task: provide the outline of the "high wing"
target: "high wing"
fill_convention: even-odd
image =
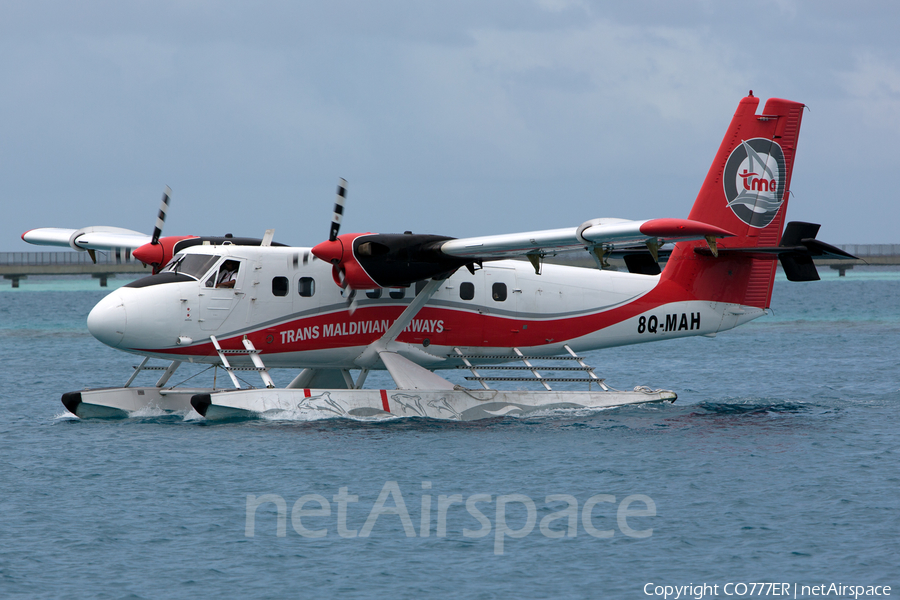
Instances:
[[[39,228],[28,231],[21,236],[24,241],[33,244],[40,245],[66,247],[78,250],[96,250],[135,249],[151,241],[151,236],[144,233],[122,228],[101,226],[94,226],[80,229],[50,228]]]
[[[473,264],[516,257],[527,257],[539,273],[541,259],[545,256],[581,249],[589,251],[600,267],[605,266],[605,256],[615,250],[640,246],[656,259],[659,246],[667,242],[705,239],[711,253],[717,253],[716,239],[735,235],[718,227],[694,220],[669,218],[638,221],[606,218],[588,221],[577,227],[457,239],[439,235],[358,233],[334,236],[314,247],[311,252],[317,257],[333,264],[333,277],[338,285],[355,289],[403,286],[429,278],[443,278],[464,265],[471,269]]]
[[[590,249],[598,246],[607,251],[619,248],[650,243],[657,246],[669,242],[728,237],[735,234],[705,223],[683,219],[657,219],[638,221],[610,218],[590,220],[578,227],[530,232],[456,239],[445,242],[440,246],[441,253],[449,256],[487,260],[539,254],[548,255],[580,249]]]
[[[87,251],[96,263],[95,251],[107,251],[126,250],[131,252],[148,244],[158,249],[162,248],[159,241],[171,198],[171,190],[167,185],[164,191],[152,236],[128,229],[104,226],[93,226],[80,229],[50,228],[40,228],[27,231],[21,236],[24,241],[30,244],[66,247],[81,251]],[[137,257],[143,262],[154,265],[154,271],[163,264],[156,260],[145,261]],[[164,257],[166,263],[171,256],[165,257],[166,252],[153,253]]]

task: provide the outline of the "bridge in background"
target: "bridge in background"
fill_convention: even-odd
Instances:
[[[821,266],[829,266],[833,269],[839,270],[839,275],[844,276],[846,270],[851,269],[856,265],[871,265],[875,266],[892,265],[900,265],[900,244],[850,244],[846,245],[837,245],[837,247],[859,258],[861,260],[854,260],[814,259],[815,264]]]
[[[87,275],[100,280],[100,287],[107,287],[107,279],[118,274],[138,275],[149,275],[152,270],[133,258],[129,252],[121,253],[96,253],[97,263],[93,262],[87,252],[58,251],[48,252],[0,252],[0,275],[7,280],[11,280],[13,288],[18,288],[20,280],[32,275]]]
[[[18,288],[20,280],[32,275],[87,275],[100,280],[100,287],[107,287],[107,279],[118,274],[140,276],[151,274],[151,269],[133,258],[129,252],[119,253],[96,253],[97,263],[93,262],[87,252],[59,251],[48,252],[0,252],[0,275],[7,280],[11,280],[13,288]],[[851,244],[836,246],[856,256],[861,260],[815,260],[817,265],[839,270],[841,277],[848,270],[857,265],[885,265],[900,266],[900,244]],[[593,259],[586,257],[569,257],[555,262],[561,262],[589,267],[594,267]],[[613,259],[613,265],[624,269],[624,263],[617,265]]]

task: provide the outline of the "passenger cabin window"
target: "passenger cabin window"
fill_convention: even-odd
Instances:
[[[507,286],[503,283],[497,282],[492,285],[492,297],[494,301],[501,302],[505,301],[507,298]]]
[[[396,289],[392,289],[389,293],[390,298],[395,299],[403,299],[405,296],[405,292],[406,292],[405,288],[400,288]]]
[[[234,288],[236,284],[240,263],[234,260],[225,260],[222,264],[219,269],[208,278],[205,283],[205,287],[226,288]]]
[[[376,289],[367,291],[366,296],[371,299],[378,299],[382,297],[382,291],[381,287]]]
[[[460,298],[463,300],[471,300],[474,298],[475,288],[474,284],[471,282],[464,282],[460,284],[459,290]]]
[[[313,278],[309,277],[300,277],[298,285],[298,291],[300,296],[305,297],[312,297],[315,292],[315,282]]]
[[[415,295],[419,295],[423,289],[424,289],[428,282],[428,280],[420,280],[422,281],[417,281],[415,284]]]
[[[289,281],[287,277],[280,276],[273,278],[272,283],[272,292],[274,296],[287,296],[289,289]]]

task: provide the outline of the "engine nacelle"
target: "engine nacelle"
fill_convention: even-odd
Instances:
[[[136,259],[147,265],[153,266],[153,273],[155,274],[171,260],[176,251],[176,246],[184,240],[197,239],[196,236],[167,236],[159,239],[157,244],[147,243],[135,249],[132,254]]]
[[[405,287],[419,281],[436,277],[445,277],[472,260],[451,257],[440,252],[441,243],[454,238],[444,236],[421,234],[383,234],[366,233],[340,235],[333,241],[322,242],[311,250],[316,257],[334,264],[333,278],[339,286],[358,290],[393,287]]]

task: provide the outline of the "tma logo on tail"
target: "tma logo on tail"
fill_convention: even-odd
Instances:
[[[774,219],[784,200],[786,171],[784,155],[780,146],[772,140],[763,138],[755,138],[750,140],[744,141],[733,150],[726,163],[724,175],[724,189],[728,205],[739,219],[754,228],[764,228]]]

